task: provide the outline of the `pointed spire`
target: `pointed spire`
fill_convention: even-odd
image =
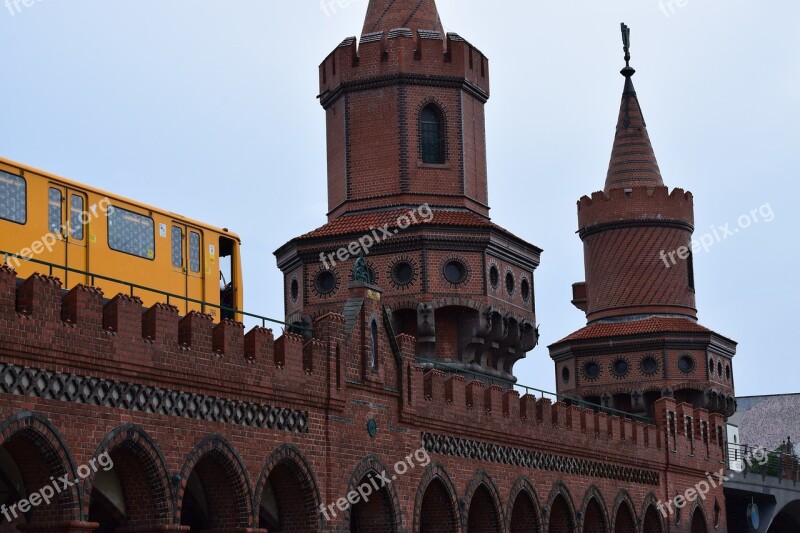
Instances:
[[[362,35],[380,31],[388,31],[397,28],[408,28],[413,31],[420,30],[433,30],[443,34],[443,27],[440,20],[435,0],[370,0],[363,29]]]
[[[635,71],[630,65],[630,29],[623,23],[622,28],[626,65],[621,72],[625,79],[625,83],[612,153],[604,191],[608,192],[612,189],[642,186],[655,187],[664,185],[660,170],[650,140],[641,108],[632,80]]]

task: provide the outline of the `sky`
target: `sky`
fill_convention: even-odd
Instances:
[[[542,343],[515,367],[520,383],[555,391],[554,370],[546,346],[586,324],[584,315],[570,304],[572,283],[584,280],[582,246],[577,234],[576,200],[603,188],[623,86],[620,21],[631,26],[634,80],[665,183],[695,193],[696,237],[722,235],[721,227],[740,230],[694,254],[700,322],[739,343],[733,372],[738,396],[797,392],[800,358],[794,339],[800,256],[795,223],[800,181],[800,3],[795,0],[615,0],[611,1],[437,0],[445,30],[459,33],[489,57],[492,97],[486,108],[490,206],[493,221],[545,250],[534,278]],[[346,37],[360,34],[368,0],[259,0],[24,0],[0,6],[0,64],[2,69],[0,155],[237,232],[242,237],[246,310],[283,318],[282,278],[272,253],[288,240],[324,224],[327,205],[324,114],[318,103],[318,64]]]

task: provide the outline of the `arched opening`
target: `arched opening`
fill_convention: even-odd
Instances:
[[[392,312],[392,323],[395,335],[406,334],[416,337],[418,336],[417,321],[417,313],[416,309],[401,309]]]
[[[432,164],[444,164],[446,157],[445,158],[444,118],[441,110],[436,104],[429,104],[421,110],[419,121],[420,141],[420,150],[423,163]]]
[[[312,483],[298,465],[292,459],[284,459],[272,468],[266,480],[262,491],[259,510],[259,527],[266,529],[272,533],[309,533],[317,531],[317,515],[315,491]]]
[[[243,469],[229,456],[231,452],[220,445],[209,442],[202,448],[206,450],[190,471],[185,466],[183,475],[186,479],[181,506],[181,525],[190,526],[190,533],[196,533],[208,529],[245,528],[250,526],[248,503],[251,497],[243,475]]]
[[[629,505],[624,501],[617,507],[616,516],[614,522],[614,533],[638,533],[638,531],[634,517],[634,515]]]
[[[441,479],[435,478],[427,485],[423,498],[419,516],[419,533],[430,533],[449,532],[456,531],[457,519],[451,496]]]
[[[168,483],[168,474],[159,453],[143,433],[126,426],[109,436],[95,455],[98,466],[97,471],[88,479],[87,486],[90,490],[89,503],[89,521],[100,523],[97,533],[114,533],[118,527],[143,527],[170,524],[171,500]]]
[[[352,506],[350,513],[350,533],[393,533],[397,531],[397,519],[395,515],[390,494],[386,486],[382,486],[379,475],[372,471],[362,477],[356,487],[363,487],[365,493],[376,486],[381,488],[376,492],[372,492],[365,497],[359,499],[357,503]]]
[[[0,531],[17,531],[18,526],[36,526],[40,524],[59,524],[76,520],[77,494],[75,486],[64,490],[59,482],[57,491],[55,483],[63,476],[68,476],[68,480],[72,481],[76,479],[65,450],[55,448],[60,445],[54,435],[46,435],[34,428],[50,428],[42,421],[37,420],[35,425],[29,425],[24,421],[17,421],[16,425],[21,429],[12,434],[0,447],[0,503],[3,507],[4,515],[0,516]],[[37,490],[40,505],[31,505],[32,497]],[[46,495],[49,501],[48,505],[43,503],[41,499]]]
[[[608,527],[604,511],[599,501],[593,497],[586,506],[583,519],[583,533],[607,533]]]
[[[661,519],[654,505],[647,506],[648,507],[643,520],[643,532],[650,533],[663,533],[663,528]]]
[[[491,492],[484,484],[480,484],[473,494],[472,498],[469,504],[468,522],[467,533],[502,533],[502,528],[500,522],[499,512],[495,505]]]
[[[702,511],[698,506],[694,511],[692,518],[690,532],[693,533],[708,533],[707,523]]]
[[[558,494],[551,505],[548,531],[551,533],[575,533],[575,521],[569,504],[563,494]]]
[[[509,533],[539,533],[539,518],[536,507],[530,494],[526,491],[522,489],[518,494],[514,501],[509,524]]]

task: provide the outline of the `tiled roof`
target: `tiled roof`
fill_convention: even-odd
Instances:
[[[571,341],[595,339],[599,338],[628,336],[657,333],[713,333],[709,329],[688,319],[678,318],[662,318],[656,317],[647,319],[625,322],[603,323],[590,325],[578,331],[559,341],[555,344]]]
[[[324,237],[332,237],[354,233],[361,233],[368,232],[375,228],[383,228],[387,223],[389,229],[398,228],[398,219],[411,212],[407,209],[362,213],[342,216],[312,231],[301,236],[300,239]],[[411,221],[411,228],[422,226],[448,226],[482,228],[493,228],[510,235],[507,231],[491,222],[489,219],[468,211],[433,210],[433,216],[426,222],[418,213],[416,214],[417,222]]]

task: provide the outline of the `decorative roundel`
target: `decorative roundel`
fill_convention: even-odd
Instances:
[[[569,383],[570,379],[570,373],[569,368],[566,367],[562,368],[562,379],[565,383]]]
[[[327,297],[335,293],[338,289],[340,282],[338,274],[335,270],[327,269],[323,267],[316,274],[314,278],[313,289],[316,294],[321,297]]]
[[[651,375],[656,373],[659,368],[659,364],[656,358],[650,355],[648,355],[642,359],[640,364],[642,373],[646,375]]]
[[[512,271],[508,271],[506,275],[505,282],[506,291],[507,291],[509,295],[513,294],[515,290],[515,279]]]
[[[400,258],[391,264],[389,271],[390,273],[389,278],[391,283],[395,288],[402,289],[411,285],[417,280],[417,268],[415,262],[408,258]]]
[[[678,367],[681,372],[688,374],[692,372],[695,368],[695,361],[693,357],[688,354],[683,354],[678,360]]]
[[[613,374],[618,377],[623,377],[628,374],[629,370],[629,364],[627,360],[621,358],[616,360],[612,363],[611,368]]]
[[[298,298],[299,294],[299,284],[297,278],[293,278],[290,285],[290,295],[293,302],[296,302]]]
[[[595,361],[589,361],[584,365],[583,370],[584,375],[587,379],[592,380],[596,379],[599,377],[601,370],[600,365]]]
[[[490,284],[493,289],[497,289],[499,284],[499,271],[496,265],[492,264],[490,268],[489,274],[489,278]]]
[[[530,285],[529,281],[525,278],[523,278],[520,285],[521,295],[524,301],[528,301],[530,297]]]
[[[443,274],[446,281],[453,285],[459,285],[464,283],[468,277],[468,269],[464,261],[460,259],[449,259],[444,265],[443,270]]]

